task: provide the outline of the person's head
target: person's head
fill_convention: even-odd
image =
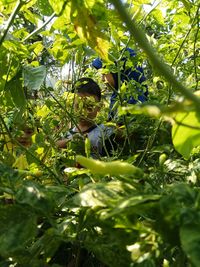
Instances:
[[[87,120],[90,121],[95,118],[100,108],[99,102],[101,101],[101,90],[97,83],[95,82],[90,78],[82,78],[76,81],[74,88],[74,93],[76,94],[74,106],[74,109],[81,112],[81,119]]]

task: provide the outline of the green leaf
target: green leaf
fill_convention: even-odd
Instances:
[[[39,90],[42,84],[43,83],[46,76],[46,67],[44,66],[34,67],[30,66],[26,66],[25,68],[24,66],[23,72],[24,86],[31,90]]]
[[[83,5],[78,4],[74,1],[72,2],[71,17],[72,23],[74,24],[75,30],[80,39],[84,41],[99,54],[100,57],[105,60],[108,61],[108,51],[110,47],[110,44],[108,38],[105,33],[101,31],[101,29],[98,24],[94,15],[95,14],[91,14],[91,11]]]
[[[33,209],[37,210],[43,213],[49,212],[52,209],[53,205],[53,201],[48,195],[48,193],[44,186],[41,185],[30,181],[25,183],[24,184],[18,191],[16,197],[16,199],[19,203],[24,204],[30,205]]]
[[[1,66],[0,71],[0,90],[1,92],[4,88],[6,81],[6,79],[8,71],[8,61],[7,63],[8,59],[7,60],[8,56],[8,52],[2,45],[0,48],[0,65],[5,67],[3,69]]]
[[[49,0],[49,2],[51,6],[56,13],[57,14],[58,14],[62,11],[65,4],[65,1],[63,0],[58,0],[60,1],[54,0]]]
[[[1,216],[0,225],[0,254],[10,256],[21,249],[24,249],[26,244],[36,235],[37,229],[36,220],[36,216],[32,213],[29,211],[24,208],[26,207],[21,207],[17,205],[12,206],[0,207],[0,218]]]
[[[79,194],[75,196],[73,201],[75,205],[76,204],[83,206],[91,207],[93,208],[97,206],[102,207],[104,207],[108,205],[115,207],[117,202],[123,199],[122,196],[126,192],[124,191],[134,190],[130,192],[132,192],[136,190],[130,185],[123,182],[117,181],[110,181],[112,182],[105,183],[87,184]]]
[[[162,12],[160,9],[154,9],[152,12],[152,14],[155,19],[159,24],[164,25],[165,24]]]
[[[181,1],[184,5],[187,11],[190,11],[191,6],[192,8],[192,3],[188,2],[190,1],[185,0],[181,0]]]
[[[200,253],[199,255],[200,247],[200,225],[192,224],[189,225],[185,225],[180,228],[180,236],[182,247],[187,256],[189,260],[193,265],[195,267],[199,267],[200,265]]]
[[[175,148],[185,159],[188,159],[193,148],[194,148],[200,145],[200,114],[196,112],[181,112],[180,114],[179,112],[175,118],[176,123],[173,125],[172,130],[172,137]]]
[[[51,5],[50,5],[48,0],[38,0],[37,3],[39,9],[41,13],[45,16],[49,16],[53,13],[53,9],[52,9]]]
[[[117,202],[116,208],[115,208],[105,216],[107,218],[115,216],[121,214],[133,214],[133,213],[137,214],[141,214],[145,212],[146,210],[150,210],[152,206],[152,204],[156,203],[160,200],[161,196],[159,195],[149,195],[145,196],[141,195],[135,195],[137,196],[133,196],[125,198]]]
[[[24,90],[22,86],[22,81],[21,72],[20,70],[14,78],[13,78],[8,82],[7,83],[5,87],[6,90],[9,91],[10,94],[14,103],[17,107],[21,108],[25,107],[26,103],[25,95]]]
[[[70,49],[69,43],[65,37],[58,35],[55,39],[52,48],[48,49],[48,50],[56,59],[60,61],[61,64],[67,63],[70,59],[71,54],[69,53]]]

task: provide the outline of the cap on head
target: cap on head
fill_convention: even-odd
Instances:
[[[102,68],[103,64],[100,58],[97,58],[93,60],[92,65],[93,67],[97,69],[97,70]]]

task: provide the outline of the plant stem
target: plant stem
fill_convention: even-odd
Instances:
[[[200,111],[200,99],[196,96],[189,90],[180,82],[177,80],[172,71],[170,67],[164,62],[162,60],[158,54],[156,53],[154,49],[150,44],[145,35],[145,34],[141,28],[137,25],[135,21],[131,19],[124,6],[120,0],[111,0],[111,1],[115,7],[119,14],[123,22],[125,22],[127,27],[137,43],[144,51],[147,55],[154,66],[160,74],[164,76],[167,81],[172,84],[172,87],[176,90],[180,92],[187,98],[191,100],[192,100],[196,107],[196,109]]]
[[[147,143],[147,145],[141,158],[140,159],[139,163],[136,165],[139,167],[144,159],[144,158],[150,149],[151,149],[154,142],[159,129],[160,129],[162,122],[162,118],[159,119],[161,120],[159,120],[156,128],[154,133],[150,136],[149,137]]]

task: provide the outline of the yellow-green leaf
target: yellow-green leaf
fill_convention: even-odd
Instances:
[[[182,154],[185,159],[189,159],[191,151],[196,147],[200,145],[200,114],[194,111],[192,112],[181,112],[176,115],[175,119],[175,123],[172,128],[172,137],[174,146],[177,151],[181,154]]]

